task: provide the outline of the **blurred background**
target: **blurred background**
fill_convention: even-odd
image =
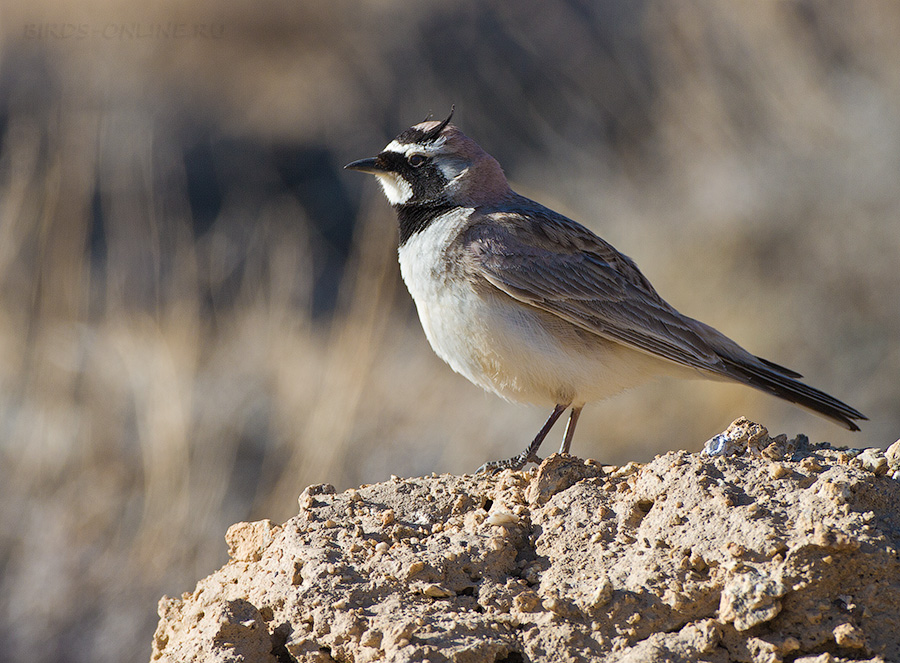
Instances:
[[[289,518],[305,485],[326,481],[340,488],[400,476],[472,471],[484,461],[514,455],[531,439],[548,413],[503,402],[456,376],[430,351],[398,273],[395,218],[372,178],[340,170],[350,160],[373,155],[402,129],[456,105],[455,122],[503,164],[515,189],[588,225],[633,259],[673,306],[722,330],[757,354],[801,371],[812,384],[858,407],[871,418],[856,435],[748,388],[703,382],[660,382],[585,409],[573,451],[609,463],[646,460],[669,449],[695,450],[741,414],[784,432],[856,447],[885,446],[900,436],[900,269],[900,5],[890,0],[733,2],[719,0],[508,2],[451,1],[161,0],[140,5],[120,0],[7,0],[0,8],[0,655],[3,661],[147,661],[161,594],[179,595],[226,561],[223,533],[236,520]]]

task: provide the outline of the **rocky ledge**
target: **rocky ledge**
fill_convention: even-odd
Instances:
[[[182,597],[161,599],[152,661],[288,662],[449,661],[459,662],[664,661],[826,663],[830,661],[900,661],[900,443],[882,450],[843,450],[797,438],[770,437],[763,427],[740,419],[699,453],[669,452],[644,465],[613,467],[555,454],[531,472],[503,472],[493,476],[436,476],[392,480],[338,493],[329,484],[308,487],[300,497],[300,514],[279,526],[267,521],[235,524],[226,534],[231,560]]]

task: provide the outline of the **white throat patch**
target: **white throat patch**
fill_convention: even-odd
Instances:
[[[399,205],[405,203],[412,197],[413,193],[411,185],[402,177],[394,173],[389,173],[376,173],[377,178],[387,198],[392,205]]]

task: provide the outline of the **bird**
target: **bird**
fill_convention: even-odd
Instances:
[[[512,458],[484,463],[478,471],[518,470],[534,460],[543,441],[565,410],[570,412],[559,453],[568,454],[582,407],[663,376],[736,381],[811,410],[854,432],[866,417],[853,407],[800,381],[800,373],[755,355],[709,325],[680,313],[660,296],[634,262],[588,228],[512,190],[499,163],[451,122],[454,107],[443,121],[427,120],[404,130],[376,156],[353,161],[344,168],[374,175],[397,215],[399,230],[399,260],[402,277],[413,299],[427,340],[437,355],[469,381],[509,401],[552,407],[551,414],[528,446]]]

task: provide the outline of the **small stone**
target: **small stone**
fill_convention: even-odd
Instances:
[[[506,511],[498,511],[488,516],[488,517],[484,522],[489,525],[495,525],[500,526],[513,524],[514,525],[519,523],[519,518],[513,513]]]
[[[780,612],[782,605],[780,600],[788,590],[778,577],[766,574],[751,568],[747,572],[734,575],[726,583],[721,594],[719,610],[719,619],[724,622],[732,622],[738,631],[745,631],[754,626],[771,620]]]
[[[900,440],[898,440],[889,446],[884,453],[890,467],[890,468],[895,470],[900,469]]]
[[[807,472],[812,473],[818,473],[823,471],[823,467],[819,461],[814,457],[810,456],[802,460],[800,464],[801,469]]]
[[[269,519],[259,521],[237,523],[229,527],[225,535],[229,556],[236,561],[258,561],[261,557],[263,552],[274,539],[274,535],[280,528],[275,526]]]
[[[332,495],[336,492],[335,487],[331,484],[313,484],[304,489],[304,490],[298,498],[298,504],[302,510],[308,510],[320,505],[321,501],[315,499],[315,496],[326,495]]]
[[[363,646],[377,649],[381,646],[383,635],[381,631],[377,629],[370,629],[363,633],[359,643]]]
[[[791,475],[791,470],[782,463],[775,462],[770,465],[769,470],[770,476],[774,479],[779,479]]]
[[[517,595],[513,600],[513,604],[516,609],[521,612],[534,612],[540,603],[540,599],[536,593],[532,591],[526,591]]]
[[[765,427],[749,420],[744,417],[739,417],[724,432],[717,435],[706,442],[701,453],[707,456],[735,456],[740,455],[749,450],[751,453],[758,454],[772,442]]]
[[[883,451],[876,448],[868,448],[858,455],[857,459],[861,464],[863,468],[877,475],[882,475],[887,473],[888,469],[888,462]]]
[[[539,564],[533,564],[523,569],[522,577],[528,584],[535,585],[539,583],[541,579],[541,570]]]
[[[590,601],[590,606],[595,609],[600,608],[609,603],[613,595],[613,587],[611,582],[607,576],[603,575],[598,579],[597,584]]]
[[[843,483],[837,483],[830,481],[821,481],[816,491],[819,496],[830,499],[839,504],[847,503],[852,497],[852,492],[848,486]]]
[[[834,628],[832,633],[836,643],[838,646],[856,649],[860,649],[865,647],[865,635],[862,630],[850,623],[843,623]]]
[[[733,455],[736,450],[736,445],[731,444],[732,441],[724,434],[720,433],[711,438],[705,443],[701,453],[708,456],[721,456]]]
[[[571,607],[567,602],[556,597],[548,597],[543,599],[542,604],[544,609],[558,615],[565,616],[571,612]]]
[[[852,596],[848,595],[839,595],[838,600],[843,603],[845,611],[851,612],[857,608],[856,604],[854,601]]]
[[[731,556],[738,559],[746,555],[746,548],[742,545],[735,542],[729,542],[726,547],[728,553]]]
[[[425,585],[422,589],[422,594],[431,598],[447,598],[455,595],[454,592],[437,584],[432,583]]]
[[[506,547],[507,543],[503,537],[498,537],[496,536],[491,538],[488,544],[489,548],[494,552],[498,552],[502,550]]]
[[[752,637],[747,640],[747,650],[751,653],[753,663],[781,663],[782,659],[779,655],[778,648],[775,644],[759,638]]]
[[[701,573],[707,568],[707,564],[703,557],[698,553],[692,551],[689,560],[691,566],[696,572]]]

